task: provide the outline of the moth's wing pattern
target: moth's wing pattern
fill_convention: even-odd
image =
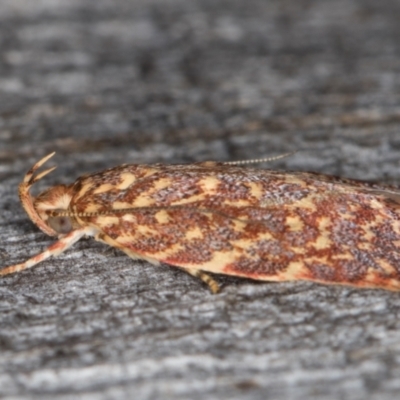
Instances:
[[[191,269],[271,281],[308,280],[325,283],[348,284],[363,287],[380,287],[393,290],[400,290],[400,205],[383,194],[355,192],[338,194],[318,192],[290,204],[270,205],[253,207],[215,206],[205,202],[165,207],[139,208],[99,219],[88,218],[87,223],[101,230],[100,239],[113,246],[120,248],[131,256]]]
[[[310,173],[286,173],[264,170],[256,170],[203,164],[186,166],[123,166],[76,181],[78,195],[71,202],[71,211],[77,213],[98,212],[100,216],[93,215],[78,217],[80,226],[90,226],[99,230],[97,239],[119,248],[131,256],[146,259],[154,263],[163,262],[194,271],[198,270],[271,281],[302,280],[370,287],[381,287],[394,290],[400,289],[400,191],[359,182]],[[107,185],[101,184],[106,175]],[[92,185],[97,179],[100,185]]]

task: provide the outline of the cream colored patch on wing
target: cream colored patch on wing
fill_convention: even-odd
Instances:
[[[133,208],[150,207],[154,205],[155,203],[156,202],[147,195],[143,195],[138,197],[137,197],[132,204],[124,202],[116,202],[113,207],[115,209]]]
[[[366,243],[373,243],[373,242],[376,237],[379,230],[379,225],[380,223],[384,223],[384,219],[380,218],[382,217],[377,217],[376,219],[368,223],[363,224],[362,226],[363,234],[363,238]],[[396,224],[394,220],[393,222],[390,226],[396,233],[400,234],[400,232],[396,232],[399,230],[400,224],[398,223]]]
[[[268,280],[279,281],[289,281],[307,279],[309,272],[304,263],[305,262],[293,261],[288,264],[286,269],[280,272],[274,276],[268,277]]]
[[[116,188],[115,185],[109,183],[105,183],[101,185],[93,191],[93,194],[98,194],[107,192]],[[85,192],[87,191],[86,189]]]
[[[104,227],[108,226],[117,225],[119,224],[119,218],[115,216],[102,216],[98,218],[97,223],[100,227]]]
[[[355,259],[353,255],[349,252],[344,253],[340,254],[335,257],[332,257],[336,260],[338,260],[353,261]],[[326,260],[325,263],[329,264],[328,260],[327,262]]]
[[[81,212],[86,213],[96,213],[103,207],[99,204],[93,203],[89,203],[85,208],[83,212],[82,210]],[[76,207],[74,207],[74,212],[77,212]]]
[[[211,260],[206,262],[195,264],[185,263],[184,268],[199,269],[205,271],[216,273],[226,273],[224,271],[226,266],[232,264],[239,259],[242,254],[238,249],[231,251],[218,251],[214,252]],[[249,257],[248,260],[252,260]]]
[[[199,182],[199,186],[203,189],[205,193],[215,193],[216,189],[217,190],[219,183],[220,185],[220,180],[216,178],[212,177],[206,177],[208,178],[201,179]]]
[[[317,196],[310,196],[312,195],[308,196],[295,203],[294,203],[296,207],[301,208],[305,210],[309,210],[310,213],[313,212],[317,211],[317,206],[316,204]]]
[[[203,234],[200,228],[196,227],[186,232],[185,237],[188,240],[197,239],[201,239],[203,238]]]
[[[113,210],[122,210],[134,208],[135,206],[128,202],[115,201],[112,205]]]
[[[304,224],[302,220],[297,216],[288,216],[285,222],[291,232],[296,232],[303,231],[304,229]]]
[[[263,195],[263,189],[262,185],[259,184],[254,182],[249,182],[245,185],[250,187],[250,191],[251,195],[252,196],[257,199],[261,199]]]
[[[252,204],[251,199],[252,198],[246,199],[239,199],[241,200],[235,199],[229,200],[228,198],[224,198],[223,201],[224,205],[230,205],[240,208],[238,207],[243,207],[248,206]]]
[[[383,210],[385,207],[380,198],[376,199],[378,198],[371,198],[368,203],[369,207],[373,208],[377,210]]]
[[[182,250],[183,246],[179,243],[173,244],[175,245],[170,246],[165,250],[159,251],[155,251],[150,255],[148,254],[140,255],[140,258],[146,259],[150,258],[151,259],[159,260],[161,261],[166,260],[171,257],[175,254]]]
[[[130,186],[136,181],[136,177],[134,174],[130,173],[122,173],[120,179],[121,177],[121,183],[117,185],[117,189],[122,190],[126,189]]]
[[[243,251],[249,249],[253,248],[258,245],[262,242],[273,240],[272,234],[266,233],[261,234],[263,235],[259,234],[254,240],[253,238],[245,239],[240,239],[232,241],[231,242],[232,246]]]
[[[326,236],[322,235],[318,236],[313,247],[317,250],[321,250],[326,249],[331,247],[332,243]]]
[[[137,224],[135,233],[145,236],[157,238],[159,235],[159,233],[156,228],[158,227],[154,226],[151,227],[147,225],[138,225]],[[127,238],[129,242],[130,241],[133,239],[130,236]]]
[[[137,221],[137,219],[135,215],[129,214],[124,214],[122,217],[123,221],[126,222],[131,222],[136,223]]]
[[[240,232],[244,231],[246,227],[246,223],[243,221],[237,219],[233,219],[231,220],[232,228],[235,232]]]
[[[142,259],[151,263],[154,265],[160,265],[160,262],[156,259],[152,257],[143,256],[134,252],[127,248],[122,245],[118,242],[114,240],[110,237],[104,234],[99,235],[98,233],[95,237],[95,240],[105,243],[111,246],[119,249],[126,253],[127,255],[133,259]]]
[[[384,269],[386,275],[387,274],[392,274],[396,276],[398,272],[395,267],[387,262],[387,260],[381,259],[375,259],[375,261],[380,267]],[[372,268],[369,268],[369,272],[371,270],[376,271]]]
[[[320,217],[318,220],[317,225],[318,229],[320,232],[315,242],[314,247],[315,249],[320,250],[328,248],[332,246],[332,242],[329,238],[330,231],[331,225],[331,219],[326,217]]]
[[[361,283],[361,286],[364,282],[368,282],[369,284],[376,285],[379,287],[379,282],[381,281],[382,277],[376,270],[372,268],[368,268],[367,272],[363,280],[364,281],[359,283]],[[399,286],[399,282],[397,280],[393,280],[395,283],[395,288],[396,286],[398,287]]]
[[[393,221],[391,225],[391,227],[394,231],[396,234],[400,236],[400,222],[398,221]]]
[[[163,178],[165,179],[160,179],[154,182],[152,187],[147,191],[138,196],[130,207],[150,207],[154,205],[155,203],[155,199],[151,196],[155,193],[164,189],[172,186],[172,181],[168,178]]]
[[[155,218],[159,224],[165,224],[169,222],[170,221],[170,217],[167,211],[165,210],[160,210],[162,211],[158,211],[154,216]]]

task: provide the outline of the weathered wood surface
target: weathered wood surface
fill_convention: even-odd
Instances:
[[[10,0],[0,3],[0,267],[20,262],[53,242],[31,224],[18,203],[17,186],[26,170],[43,155],[55,150],[58,169],[39,186],[71,181],[81,174],[127,162],[184,162],[252,158],[305,148],[305,152],[276,163],[272,167],[315,171],[393,183],[400,183],[399,3],[395,0],[382,2],[346,0],[284,1],[161,0],[39,1]],[[178,270],[133,261],[92,241],[82,241],[57,259],[49,260],[36,268],[0,281],[0,397],[12,399],[300,399],[393,399],[400,391],[400,294],[298,283],[264,284],[221,278],[223,292],[212,296],[203,285]]]

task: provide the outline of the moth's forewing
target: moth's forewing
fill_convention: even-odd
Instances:
[[[108,211],[108,215],[83,217],[79,219],[80,224],[94,226],[102,232],[103,240],[124,250],[129,254],[186,268],[272,281],[309,280],[326,283],[346,284],[363,287],[380,287],[393,290],[400,290],[400,239],[399,194],[395,189],[380,188],[359,182],[315,174],[278,172],[214,165],[208,167],[199,165],[181,166],[125,166],[77,181],[77,195],[72,200],[70,209],[75,212]],[[105,184],[92,184],[103,180]]]

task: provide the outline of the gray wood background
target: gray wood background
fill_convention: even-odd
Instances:
[[[6,0],[0,2],[0,267],[20,262],[41,251],[53,241],[30,223],[18,202],[17,186],[27,169],[43,155],[55,150],[58,169],[39,184],[37,190],[58,182],[69,183],[82,174],[124,163],[183,162],[255,158],[296,150],[303,151],[268,167],[321,172],[396,184],[400,182],[400,3],[396,0],[291,0],[277,1],[255,0],[44,0],[40,1]],[[28,271],[0,280],[0,397],[7,399],[324,399],[394,399],[400,391],[400,294],[374,290],[361,290],[304,283],[263,284],[231,278],[219,278],[224,291],[214,296],[200,283],[170,266],[154,267],[145,262],[133,262],[123,254],[86,239],[67,252]]]

